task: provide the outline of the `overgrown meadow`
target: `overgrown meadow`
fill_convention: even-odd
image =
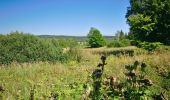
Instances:
[[[102,47],[98,48],[89,48],[85,40],[82,44],[75,39],[68,39],[46,38],[42,38],[28,34],[16,32],[6,35],[1,35],[0,38],[0,99],[3,100],[72,100],[78,100],[82,99],[87,100],[117,100],[121,99],[130,100],[148,100],[152,99],[157,100],[166,100],[170,99],[170,47],[157,43],[141,43],[137,46],[131,46],[131,44],[120,46],[120,43],[114,42],[111,46],[111,41],[107,43],[109,46]],[[105,57],[105,62],[101,59],[101,55]],[[104,69],[103,71],[102,66]]]

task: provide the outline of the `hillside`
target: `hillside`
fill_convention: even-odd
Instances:
[[[52,38],[65,39],[74,39],[78,41],[86,41],[87,37],[85,36],[74,36],[60,35],[38,35],[38,37],[45,38]],[[105,36],[103,37],[107,40],[112,40],[115,36]]]

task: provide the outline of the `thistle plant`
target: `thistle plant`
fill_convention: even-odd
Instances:
[[[92,85],[93,89],[91,94],[91,98],[94,100],[102,100],[100,99],[104,98],[104,96],[102,92],[103,88],[102,90],[102,84],[103,86],[102,81],[102,76],[104,72],[104,67],[106,64],[106,56],[101,56],[101,59],[102,63],[99,63],[97,67],[98,67],[98,68],[94,70],[92,74],[92,78],[93,84]]]
[[[152,82],[150,79],[146,78],[146,72],[145,68],[148,66],[146,64],[142,62],[143,63],[141,63],[137,61],[135,61],[134,64],[130,65],[126,65],[125,68],[128,71],[125,74],[127,78],[124,84],[124,87],[123,88],[125,89],[123,93],[124,94],[124,98],[127,100],[144,100],[149,99],[150,95],[150,91],[149,91],[148,87],[152,86],[153,83]]]
[[[104,93],[103,90],[103,86],[102,88],[103,84],[103,80],[102,82],[103,79],[102,79],[104,71],[104,67],[106,64],[106,56],[101,56],[101,63],[98,64],[96,69],[92,72],[91,78],[90,78],[85,86],[84,85],[85,90],[85,94],[83,96],[83,100],[88,100],[86,99],[91,98],[93,100],[104,100],[102,99],[106,96],[102,93]]]
[[[88,90],[88,95],[85,96],[83,100],[88,100],[86,99],[90,98],[93,100],[121,100],[119,99],[126,100],[144,100],[151,99],[151,97],[150,93],[151,93],[148,88],[153,84],[151,80],[147,78],[146,77],[146,69],[147,65],[143,62],[141,62],[135,61],[134,64],[130,65],[126,65],[125,68],[128,71],[125,73],[126,79],[121,83],[118,79],[118,78],[111,76],[107,78],[103,78],[104,68],[106,64],[106,58],[105,56],[101,56],[101,61],[103,62],[98,64],[96,69],[93,72],[91,76],[91,80],[89,81],[88,82],[88,86],[87,84],[85,88],[86,90],[86,95]]]
[[[97,67],[92,73],[91,77],[88,81],[85,86],[85,94],[83,96],[83,100],[88,100],[88,98],[91,98],[93,100],[107,100],[113,98],[117,96],[119,96],[120,92],[119,92],[121,89],[121,87],[119,83],[116,79],[116,78],[111,76],[107,78],[105,78],[103,77],[104,73],[104,71],[106,63],[106,56],[101,56],[101,63],[98,64]]]

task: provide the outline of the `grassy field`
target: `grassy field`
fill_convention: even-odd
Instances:
[[[45,62],[29,63],[25,63],[19,64],[15,62],[9,65],[4,65],[0,66],[0,100],[16,100],[20,99],[29,100],[32,96],[38,100],[46,100],[53,96],[58,96],[62,100],[80,100],[84,92],[83,85],[87,82],[89,77],[100,61],[100,56],[102,53],[107,54],[107,57],[104,75],[106,77],[113,76],[118,78],[121,80],[125,79],[125,70],[124,65],[131,64],[136,61],[145,62],[147,65],[147,77],[153,81],[153,84],[150,89],[153,94],[158,94],[165,91],[166,96],[170,97],[170,80],[162,78],[162,74],[168,74],[170,71],[170,51],[157,51],[152,53],[148,53],[142,50],[138,49],[134,47],[127,47],[125,48],[105,48],[89,49],[89,48],[79,50],[81,51],[82,59],[80,63],[78,63],[75,61],[71,61],[67,63],[61,63],[57,62],[55,63]],[[126,51],[133,51],[131,56]],[[118,52],[123,50],[124,53],[120,53]],[[118,53],[118,56],[114,54]]]

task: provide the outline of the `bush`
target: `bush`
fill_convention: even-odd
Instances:
[[[131,40],[130,39],[130,44],[133,46],[138,46],[140,42],[141,41]]]
[[[65,54],[64,52],[65,58],[64,56],[63,62],[74,61],[78,62],[78,63],[82,61],[82,52],[76,48],[70,48]]]
[[[123,47],[123,45],[120,41],[116,40],[115,40],[111,42],[106,46],[109,47]]]
[[[147,42],[143,42],[139,43],[137,47],[142,48],[146,50],[152,52],[150,51],[155,51],[155,50],[160,48],[162,44],[163,43],[157,42],[151,42],[153,43]]]
[[[122,40],[114,40],[109,43],[108,43],[107,47],[123,47],[130,46],[130,41],[128,39],[124,39]]]
[[[53,43],[58,45],[63,48],[70,48],[68,47],[73,48],[77,46],[78,46],[78,42],[72,39],[52,39]]]
[[[0,64],[8,64],[12,62],[25,62],[42,61],[59,61],[63,55],[62,54],[62,48],[56,45],[55,45],[50,41],[42,39],[39,39],[39,38],[29,34],[25,34],[17,32],[13,32],[13,33],[6,35],[1,35],[0,38]]]

